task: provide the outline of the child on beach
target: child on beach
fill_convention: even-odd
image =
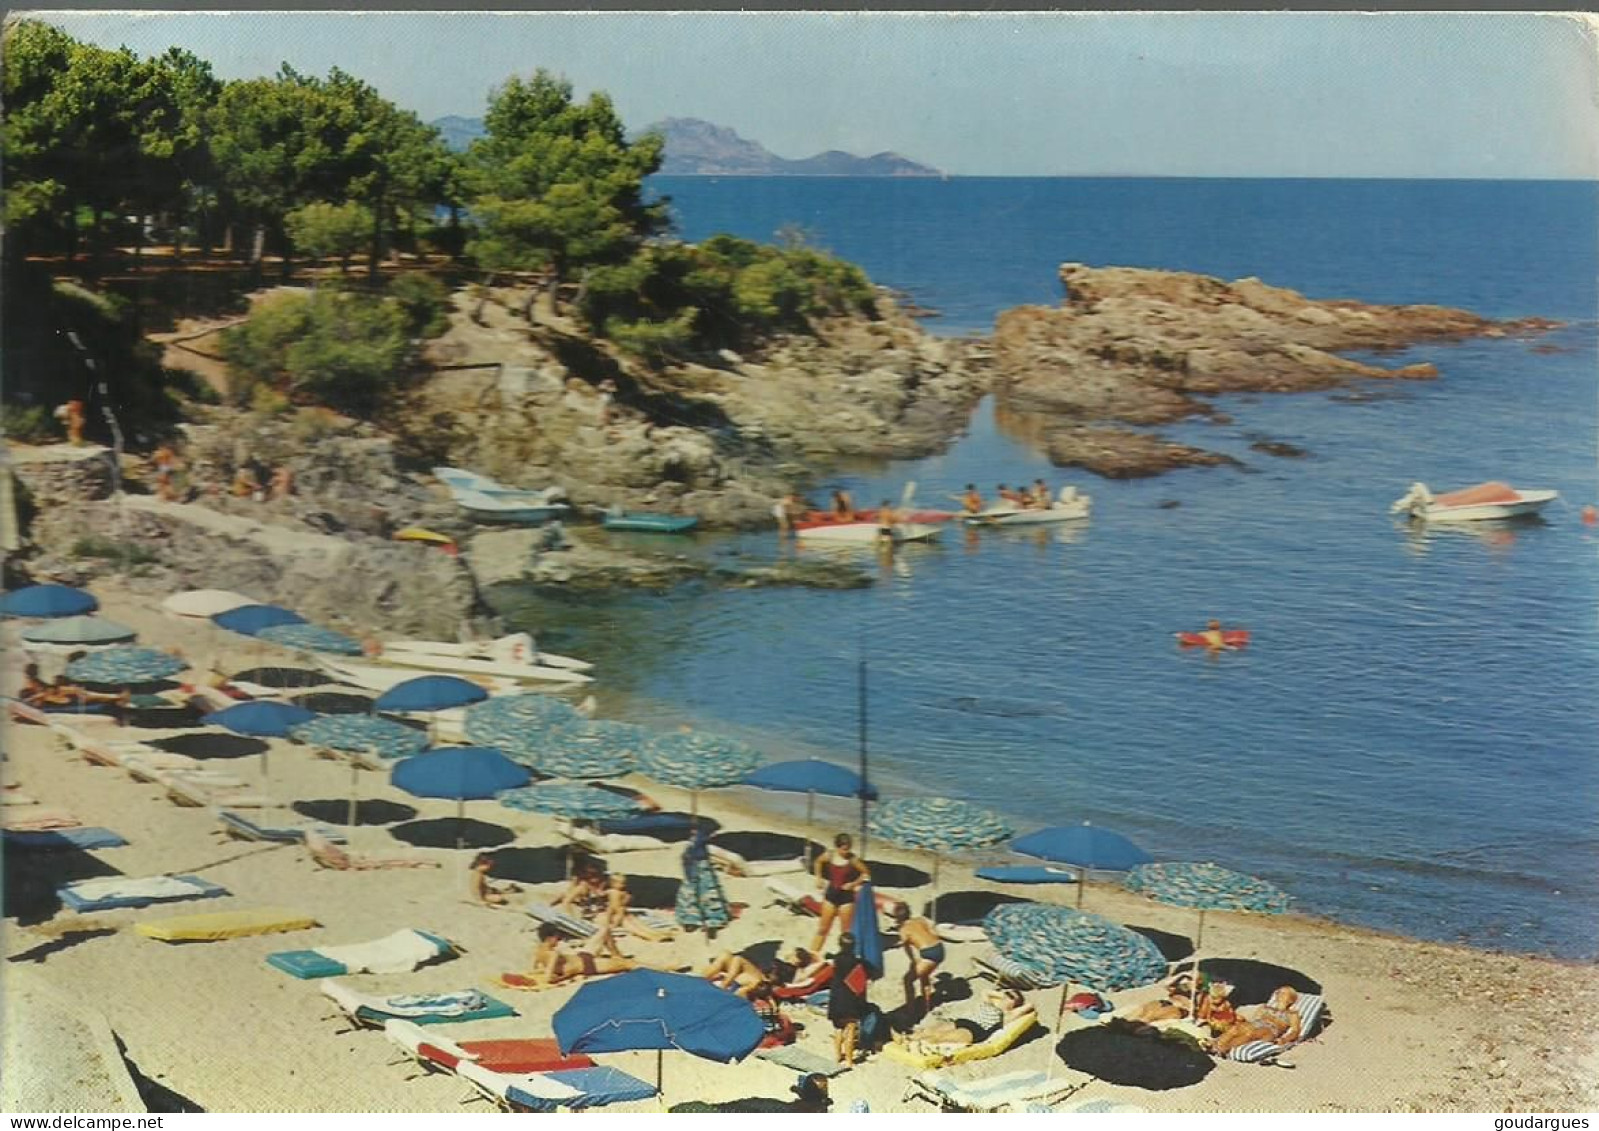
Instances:
[[[510,883],[496,884],[489,879],[493,865],[493,857],[486,853],[480,853],[473,860],[470,866],[470,889],[474,901],[490,907],[506,906],[509,902],[509,895],[521,890],[518,885]]]

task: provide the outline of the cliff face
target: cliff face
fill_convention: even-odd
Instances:
[[[1146,474],[1170,465],[1162,456],[1125,462],[1114,455],[1117,435],[1127,438],[1121,446],[1151,454],[1150,438],[1112,428],[1083,429],[1087,421],[1153,425],[1212,411],[1204,397],[1233,392],[1292,392],[1332,387],[1354,379],[1432,379],[1438,372],[1430,363],[1391,369],[1357,362],[1332,352],[1397,348],[1423,342],[1540,331],[1553,324],[1539,319],[1500,324],[1464,311],[1435,306],[1379,306],[1350,301],[1320,301],[1252,278],[1231,282],[1197,274],[1067,263],[1059,271],[1067,297],[1059,308],[1024,306],[1004,312],[997,321],[993,345],[997,391],[1010,411],[1043,414],[1071,432],[1044,437],[1056,463],[1080,465],[1107,474]],[[1196,462],[1192,450],[1168,453],[1182,462]]]

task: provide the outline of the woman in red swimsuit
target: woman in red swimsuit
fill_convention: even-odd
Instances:
[[[814,870],[816,879],[823,887],[817,931],[808,949],[816,954],[822,952],[835,919],[839,922],[841,932],[849,932],[853,919],[855,894],[860,885],[871,879],[866,863],[853,853],[851,837],[841,832],[835,838],[833,852],[818,857]]]

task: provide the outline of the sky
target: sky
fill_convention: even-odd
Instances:
[[[604,89],[631,129],[671,116],[709,119],[792,159],[832,148],[866,155],[889,149],[954,175],[1051,176],[1417,177],[1599,179],[1599,63],[1595,26],[1575,16],[1514,13],[1024,13],[1018,14],[792,13],[135,13],[49,11],[35,13],[85,41],[151,55],[178,44],[211,61],[223,79],[271,74],[283,62],[319,75],[336,65],[370,82],[392,100],[429,120],[451,114],[479,118],[494,84],[542,66],[563,74],[581,94]]]

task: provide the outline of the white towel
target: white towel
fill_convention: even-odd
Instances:
[[[192,881],[177,877],[163,876],[141,878],[137,877],[116,876],[102,879],[80,881],[66,886],[76,896],[93,901],[136,897],[167,898],[194,894],[198,889]]]
[[[388,974],[410,972],[440,956],[440,949],[435,942],[414,929],[402,929],[382,939],[357,944],[316,948],[317,953],[346,967],[347,973],[369,973]]]

